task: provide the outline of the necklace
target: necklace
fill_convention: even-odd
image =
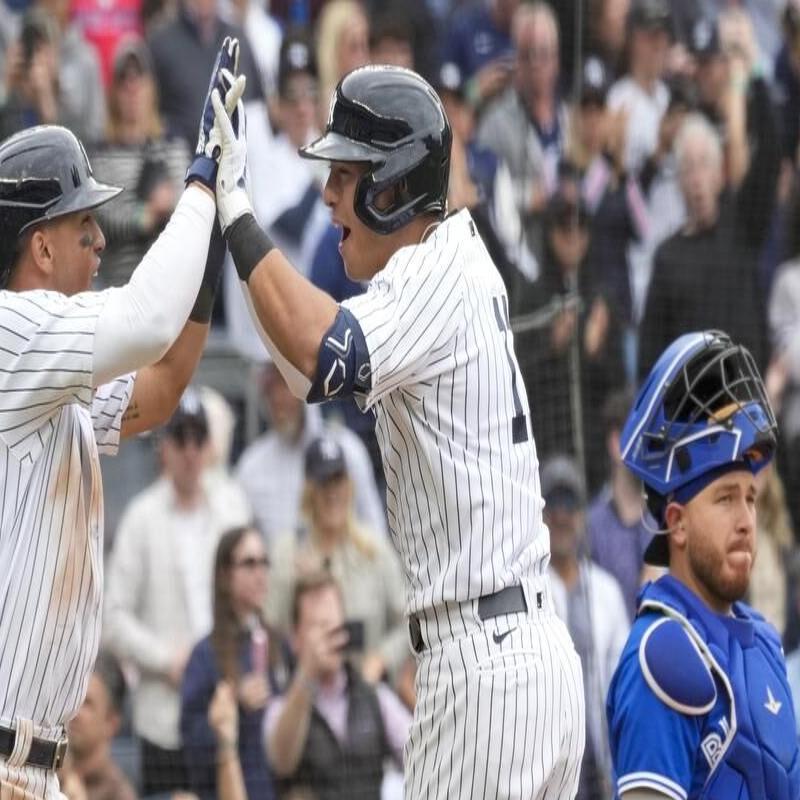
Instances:
[[[424,231],[420,239],[420,243],[424,242],[430,233],[434,231],[441,223],[438,221],[434,221],[427,226]]]

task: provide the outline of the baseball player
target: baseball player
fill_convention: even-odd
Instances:
[[[405,757],[406,796],[416,798],[491,797],[495,798],[574,797],[585,736],[581,668],[567,631],[553,613],[547,571],[549,552],[529,410],[514,350],[503,283],[467,211],[446,215],[451,131],[439,99],[423,78],[403,68],[372,66],[349,72],[335,91],[324,136],[300,151],[305,157],[331,162],[324,198],[342,232],[340,248],[350,278],[370,282],[365,294],[339,304],[305,280],[257,226],[244,185],[245,143],[241,128],[237,138],[218,98],[214,100],[223,148],[217,190],[219,218],[249,302],[255,310],[266,344],[293,391],[311,403],[354,394],[363,408],[374,410],[386,477],[389,525],[405,569],[411,643],[417,654],[417,706]]]
[[[116,452],[119,440],[154,426],[170,415],[199,358],[207,333],[217,276],[204,268],[215,212],[214,196],[217,144],[210,135],[214,112],[206,99],[196,156],[187,174],[188,185],[166,229],[139,265],[127,286],[96,293],[89,291],[105,242],[92,211],[118,194],[121,189],[96,182],[82,145],[68,129],[45,125],[21,132],[0,144],[0,566],[0,796],[26,800],[59,798],[56,773],[66,751],[64,728],[83,700],[98,646],[103,569],[103,505],[98,451]],[[235,67],[239,43],[226,39],[216,66]],[[233,104],[244,86],[239,79],[225,97]]]
[[[751,354],[719,331],[686,334],[672,343],[657,361],[638,396],[622,433],[621,446],[624,463],[644,482],[650,511],[663,528],[645,552],[646,563],[669,567],[669,573],[640,592],[638,614],[609,690],[607,715],[618,796],[625,800],[732,800],[796,800],[800,795],[800,765],[793,707],[779,635],[757,612],[740,602],[747,589],[756,549],[755,474],[772,459],[776,444],[776,423]]]

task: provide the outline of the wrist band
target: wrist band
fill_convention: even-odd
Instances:
[[[238,274],[242,281],[247,282],[252,272],[256,266],[275,246],[269,237],[257,223],[252,213],[246,213],[233,222],[224,234]]]
[[[222,273],[225,255],[225,246],[220,227],[218,221],[215,221],[210,240],[204,273],[194,306],[188,320],[202,324],[208,324],[211,320],[214,304]]]

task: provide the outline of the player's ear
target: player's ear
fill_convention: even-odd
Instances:
[[[680,547],[685,545],[687,537],[684,518],[685,514],[684,506],[677,502],[673,501],[667,504],[664,513],[666,527],[669,531],[673,543]]]
[[[31,259],[36,266],[38,270],[48,276],[52,275],[54,267],[53,252],[52,244],[46,228],[35,229],[30,238],[29,249]]]

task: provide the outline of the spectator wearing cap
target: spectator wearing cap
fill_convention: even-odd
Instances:
[[[627,172],[624,163],[626,116],[624,112],[611,112],[606,105],[609,77],[603,62],[593,56],[584,61],[581,83],[570,129],[570,136],[565,155],[565,165],[580,183],[580,191],[591,219],[591,246],[588,258],[609,300],[610,308],[626,331],[632,330],[632,299],[629,280],[627,249],[629,242],[641,240],[647,233],[648,223],[646,201],[636,176]]]
[[[318,406],[307,405],[293,395],[280,372],[272,361],[263,366],[259,376],[261,396],[270,429],[249,445],[242,454],[235,470],[236,479],[243,488],[254,510],[254,515],[270,549],[278,536],[295,530],[299,524],[306,447],[321,434],[336,439],[343,449],[352,481],[356,517],[365,527],[380,535],[386,534],[386,515],[373,475],[370,457],[359,437],[342,425],[327,422],[321,415]]]
[[[781,18],[783,38],[783,42],[774,64],[774,86],[783,142],[782,152],[783,158],[793,166],[797,161],[800,144],[800,4],[787,1]]]
[[[558,166],[568,135],[568,112],[558,93],[559,69],[559,33],[556,18],[551,8],[542,2],[520,4],[514,15],[511,32],[515,53],[513,84],[485,111],[478,125],[477,142],[492,150],[507,164],[513,179],[517,212],[525,232],[527,246],[541,263],[543,249],[542,234],[542,214],[548,198],[557,185]]]
[[[341,586],[346,618],[364,632],[360,643],[353,642],[355,659],[366,681],[374,683],[388,673],[393,676],[408,653],[404,584],[398,560],[387,539],[356,521],[353,504],[353,483],[348,472],[344,451],[336,439],[323,436],[310,441],[305,454],[305,483],[301,500],[301,515],[298,527],[277,540],[272,549],[273,581],[268,603],[268,617],[278,629],[288,632],[291,622],[291,610],[294,587],[303,574],[321,570],[329,572]]]
[[[89,680],[85,697],[76,715],[68,724],[70,768],[83,785],[87,800],[135,800],[136,794],[129,781],[112,759],[111,742],[119,731],[122,719],[125,690],[125,680],[119,665],[111,655],[101,652],[98,656]]]
[[[508,166],[490,149],[475,140],[475,111],[466,98],[466,88],[458,66],[450,61],[441,66],[434,83],[451,125],[452,137],[448,191],[448,204],[450,208],[468,208],[482,238],[510,293],[514,292],[518,281],[535,281],[539,274],[539,263],[527,244],[515,206],[514,187]]]
[[[765,302],[758,278],[758,249],[752,240],[751,219],[754,198],[744,190],[751,185],[746,182],[737,194],[726,190],[724,182],[724,154],[718,134],[704,116],[693,112],[684,120],[676,139],[675,148],[680,184],[687,210],[687,218],[683,227],[660,246],[654,256],[653,271],[639,333],[638,374],[644,377],[666,345],[684,332],[711,328],[727,331],[750,350],[761,369],[767,362]],[[764,185],[760,187],[763,197],[773,191]]]
[[[204,472],[209,445],[207,419],[197,390],[187,389],[166,427],[161,445],[162,476],[129,503],[118,528],[109,562],[103,635],[110,651],[137,670],[140,678],[133,689],[133,731],[141,741],[143,794],[186,788],[187,782],[179,731],[180,684],[191,647],[212,628],[211,576],[214,552],[223,530],[247,523],[251,511],[241,491],[233,484],[208,484]]]
[[[521,325],[515,333],[516,348],[530,403],[537,421],[537,451],[543,459],[556,452],[576,453],[581,427],[585,444],[589,488],[594,491],[602,482],[606,470],[600,414],[608,392],[625,383],[619,322],[611,310],[603,285],[591,271],[587,257],[590,247],[590,222],[587,209],[576,182],[565,180],[547,204],[544,223],[546,246],[541,278],[526,291],[515,311],[523,316]]]
[[[98,172],[126,189],[117,201],[97,212],[107,238],[107,246],[103,259],[103,268],[97,279],[103,287],[125,285],[133,270],[165,225],[175,207],[183,187],[183,178],[189,162],[189,153],[184,141],[165,138],[158,108],[158,96],[149,53],[145,42],[135,36],[122,40],[114,57],[112,76],[108,91],[108,124],[105,142],[92,153],[92,162]]]
[[[585,497],[583,480],[574,461],[563,455],[556,455],[544,462],[541,471],[541,489],[545,503],[543,517],[550,533],[551,563],[550,570],[555,611],[567,625],[583,666],[587,736],[578,795],[579,800],[603,800],[609,796],[610,756],[607,739],[604,711],[605,699],[610,680],[626,641],[630,625],[621,590],[615,578],[586,555],[585,528]]]
[[[645,580],[654,578],[653,568],[644,564],[644,553],[652,538],[656,523],[642,507],[642,485],[622,463],[620,448],[620,435],[633,401],[633,395],[625,389],[610,393],[603,410],[603,418],[609,479],[589,505],[586,518],[587,538],[592,560],[616,578],[622,591],[629,620],[635,619],[637,605],[636,597]]]
[[[288,675],[287,653],[283,640],[264,620],[263,608],[269,585],[269,561],[262,536],[256,528],[246,526],[231,529],[222,535],[216,551],[213,576],[213,626],[209,634],[194,647],[186,668],[181,689],[181,734],[192,789],[204,800],[214,800],[220,794],[215,763],[233,755],[240,760],[247,797],[251,800],[272,800],[277,795],[262,743],[261,730],[264,711],[271,697],[284,688]],[[230,688],[238,708],[236,728],[225,741],[217,741],[209,722],[209,711],[215,691],[223,684]]]
[[[612,110],[624,112],[627,116],[625,154],[624,161],[626,169],[634,172],[639,170],[647,158],[656,150],[660,120],[668,107],[669,93],[663,79],[666,71],[668,54],[673,34],[669,0],[632,0],[627,22],[628,32],[628,56],[627,73],[612,85],[607,102]]]

